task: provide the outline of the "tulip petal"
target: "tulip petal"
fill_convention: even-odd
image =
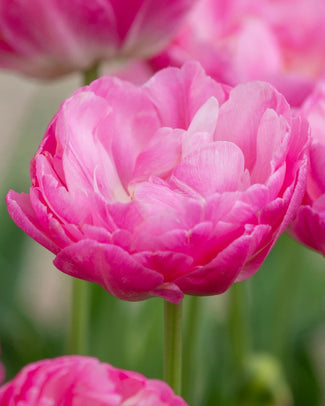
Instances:
[[[264,82],[255,82],[240,85],[233,89],[230,93],[229,99],[220,107],[219,114],[219,118],[215,135],[215,140],[221,139],[225,141],[229,141],[234,143],[240,148],[244,155],[245,159],[245,168],[252,171],[256,162],[257,154],[256,136],[261,120],[266,109],[274,109],[278,114],[282,114],[286,117],[290,115],[290,109],[283,96],[278,93]],[[243,106],[239,110],[238,106]]]
[[[288,231],[291,235],[299,239],[299,241],[307,246],[320,252],[325,256],[325,207],[323,211],[319,211],[310,206],[301,206],[293,222],[292,222]]]
[[[177,165],[173,172],[173,176],[189,186],[205,197],[215,193],[233,191],[241,189],[242,180],[244,177],[244,158],[242,152],[235,144],[227,142],[216,142],[190,155],[185,156],[181,163]]]
[[[201,106],[211,97],[215,97],[221,104],[227,95],[224,87],[205,75],[199,64],[193,62],[185,64],[180,70],[172,68],[159,72],[145,84],[144,88],[155,106],[161,119],[165,126],[187,130],[194,116]]]
[[[52,241],[42,229],[38,221],[30,202],[30,198],[28,194],[22,193],[19,194],[11,190],[7,195],[6,200],[8,211],[11,217],[17,225],[21,228],[31,237],[39,243],[54,253],[59,253],[60,247]]]
[[[126,252],[118,246],[98,243],[97,241],[87,240],[83,240],[69,246],[59,252],[54,261],[55,266],[62,271],[72,276],[80,278],[97,283],[103,286],[109,293],[122,299],[131,301],[140,300],[154,296],[152,291],[160,287],[164,282],[163,276],[156,271],[150,269],[142,265]]]
[[[170,174],[173,168],[180,162],[182,150],[181,137],[184,132],[178,129],[162,128],[155,133],[150,142],[147,149],[146,149],[138,155],[135,165],[134,173],[132,177],[132,183],[147,180],[152,176],[158,176],[163,179],[166,179]]]

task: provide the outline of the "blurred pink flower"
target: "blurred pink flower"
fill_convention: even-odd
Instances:
[[[186,406],[185,401],[175,395],[168,385],[161,381],[147,379],[139,373],[117,369],[105,363],[100,363],[97,359],[83,356],[67,356],[49,360],[43,360],[29,365],[23,368],[14,379],[0,388],[0,406],[11,406],[15,405],[26,406],[56,405],[65,406],[164,406]]]
[[[325,256],[325,83],[319,83],[314,92],[306,101],[301,109],[301,114],[307,118],[310,124],[312,140],[310,151],[310,165],[308,173],[306,193],[304,197],[303,202],[290,228],[290,233],[294,235],[300,242],[320,252]]]
[[[222,293],[234,282],[248,278],[257,270],[300,204],[304,193],[307,165],[308,124],[299,117],[294,117],[283,96],[268,84],[260,82],[244,84],[232,89],[219,84],[205,74],[199,64],[189,63],[182,67],[163,70],[141,87],[110,77],[104,77],[79,90],[63,104],[51,123],[31,164],[32,187],[29,194],[10,191],[7,196],[8,211],[16,224],[41,244],[56,254],[54,264],[65,273],[100,284],[113,295],[126,300],[141,300],[155,295],[178,304],[184,294],[209,295]]]
[[[153,66],[159,68],[171,65],[181,66],[186,60],[194,59],[200,61],[206,72],[219,81],[232,85],[251,80],[267,80],[277,87],[292,105],[300,105],[313,88],[315,81],[325,73],[325,0],[227,0],[199,0],[197,6],[193,10],[187,23],[177,37],[163,53],[153,61]]]
[[[153,0],[0,0],[0,68],[15,70],[30,76],[47,78],[56,76],[76,70],[84,70],[89,68],[95,63],[102,60],[109,60],[116,64],[116,59],[149,56],[161,49],[178,29],[183,17],[195,0],[166,0],[161,2]]]

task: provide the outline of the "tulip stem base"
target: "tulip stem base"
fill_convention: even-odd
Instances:
[[[182,368],[182,302],[178,305],[165,301],[164,306],[164,379],[173,389],[176,394],[181,394]]]
[[[72,279],[72,305],[70,329],[69,342],[69,348],[68,350],[70,354],[74,354],[87,355],[88,340],[89,306],[89,282],[77,279]]]
[[[197,296],[186,296],[184,299],[184,306],[186,306],[185,317],[185,329],[183,358],[184,356],[183,365],[183,382],[182,397],[190,403],[195,403],[189,401],[192,397],[194,388],[193,385],[193,371],[195,371],[196,355],[198,334],[200,330],[199,324],[201,309],[201,299]]]
[[[88,85],[93,81],[99,77],[99,64],[97,63],[87,70],[86,69],[83,73],[83,81],[84,85]]]
[[[241,372],[250,352],[250,339],[249,328],[248,305],[248,294],[247,290],[248,286],[248,282],[240,282],[232,285],[229,291],[229,328],[230,340],[232,347],[232,352],[234,356],[234,362],[239,373]]]

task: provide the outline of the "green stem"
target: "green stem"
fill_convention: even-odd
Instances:
[[[73,354],[77,354],[86,355],[88,351],[88,336],[89,332],[88,325],[89,321],[90,295],[90,287],[88,282],[74,278],[72,282],[72,301],[71,324],[71,328],[69,340],[69,353]]]
[[[249,354],[250,348],[249,326],[247,296],[247,282],[242,283],[235,283],[229,291],[229,329],[231,348],[233,355],[234,364],[237,368],[237,372],[240,373]]]
[[[80,354],[84,355],[88,353],[89,318],[90,316],[90,299],[91,287],[89,283],[78,279],[73,279],[72,284],[72,303],[70,327],[68,342],[68,352],[72,354]],[[87,85],[97,78],[98,78],[99,64],[95,63],[90,69],[83,71],[83,84]]]
[[[193,371],[195,370],[196,356],[195,358],[196,352],[195,350],[196,348],[197,337],[199,330],[198,324],[200,311],[200,298],[196,296],[188,296],[184,299],[187,306],[186,313],[186,327],[184,338],[184,350],[183,354],[184,358],[183,365],[183,398],[189,402],[192,396],[193,390]]]
[[[287,235],[283,234],[277,245],[279,262],[276,278],[276,299],[274,303],[271,322],[273,326],[271,333],[271,351],[280,358],[282,357],[285,350],[286,338],[288,335],[288,328],[291,320],[293,307],[299,279],[299,273],[302,268],[300,265],[303,259],[303,248],[299,246],[296,242]],[[289,285],[291,289],[287,289]]]
[[[182,366],[182,302],[178,305],[165,301],[164,306],[164,380],[172,387],[176,394],[181,394]]]
[[[84,85],[88,85],[93,81],[99,77],[99,63],[95,63],[92,67],[87,70],[86,69],[83,73],[83,81]]]

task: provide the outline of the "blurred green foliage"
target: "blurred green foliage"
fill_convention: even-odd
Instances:
[[[190,383],[185,386],[186,398],[191,406],[304,406],[308,405],[319,406],[325,404],[325,275],[324,258],[298,244],[284,234],[279,240],[258,273],[249,280],[240,284],[240,289],[246,289],[247,296],[241,305],[245,319],[246,338],[230,328],[228,319],[230,295],[226,294],[214,297],[197,299],[185,298],[184,340],[191,349],[187,349],[184,355],[186,365],[185,374]],[[52,98],[43,91],[44,100],[34,100],[22,121],[20,128],[21,135],[1,189],[0,217],[0,340],[2,351],[2,360],[5,365],[8,380],[25,364],[42,358],[58,356],[64,353],[66,336],[65,317],[61,324],[53,323],[53,328],[49,328],[50,323],[44,324],[32,314],[20,299],[22,276],[26,282],[26,251],[30,246],[24,233],[16,227],[7,214],[4,202],[4,196],[9,188],[27,191],[29,183],[28,168],[30,158],[36,150],[47,123],[58,107],[60,98]],[[89,331],[90,345],[90,354],[121,368],[134,369],[152,378],[162,378],[163,320],[163,305],[161,300],[153,299],[139,303],[122,302],[110,296],[101,287],[92,285],[91,327]],[[234,356],[233,345],[234,341],[248,338],[247,355],[244,365],[239,366]],[[31,289],[49,289],[52,287],[35,285]],[[54,307],[62,298],[57,298]]]

